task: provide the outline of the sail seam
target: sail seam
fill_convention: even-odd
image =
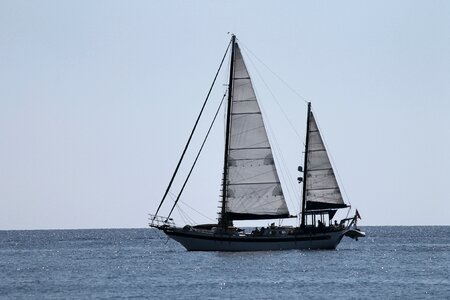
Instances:
[[[256,205],[250,206],[252,205],[248,205],[244,208],[243,209],[244,212],[245,210],[247,214],[248,212],[247,213],[248,210],[253,209],[263,209],[273,203],[277,203],[279,201],[278,199],[274,199],[274,200],[264,203],[265,204]],[[243,204],[245,205],[246,203],[242,201],[245,201],[244,198],[242,198],[238,200],[239,202],[239,204]],[[228,212],[233,212],[232,208],[231,210],[226,211]],[[259,210],[258,213],[261,213]],[[279,213],[274,213],[277,214],[281,214]],[[235,212],[233,213],[238,213],[236,212]]]
[[[325,151],[326,153],[326,149],[325,148],[323,149],[318,149],[312,150],[308,150],[308,153],[316,152]]]
[[[277,181],[279,182],[263,182],[247,183],[228,183],[229,187],[231,185],[256,185],[273,184],[278,184],[281,182]]]
[[[262,157],[258,158],[247,158],[247,159],[245,158],[233,159],[233,161],[253,161],[264,160],[267,158],[265,157]]]
[[[309,169],[308,172],[315,171],[323,171],[334,170],[331,168],[322,168],[320,169]]]
[[[260,116],[261,112],[243,112],[239,113],[231,113],[231,115],[246,115],[259,114]]]
[[[250,147],[252,148],[246,147],[248,148],[229,148],[229,150],[251,150],[266,149],[272,149],[269,147]]]

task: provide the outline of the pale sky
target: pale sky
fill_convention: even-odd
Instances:
[[[305,99],[312,102],[314,112],[346,192],[344,196],[362,215],[361,225],[449,225],[450,199],[449,189],[450,151],[450,1],[89,1],[1,1],[0,8],[0,229],[114,228],[147,227],[147,213],[154,212],[165,190],[229,40],[228,31],[237,35],[269,127],[272,145],[280,150],[276,161],[285,181],[284,190],[291,213],[296,214],[299,204],[299,187],[295,182],[297,165],[301,165],[306,118]],[[217,212],[223,160],[223,117],[222,113],[181,201],[213,219]],[[190,153],[173,190],[176,194],[224,89],[226,66],[220,76]],[[212,222],[181,204],[181,209],[197,222]],[[184,222],[177,211],[174,216],[179,225]],[[165,214],[171,208],[167,204],[160,213]],[[297,92],[292,92],[277,76]]]

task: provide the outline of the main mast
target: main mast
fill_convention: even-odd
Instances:
[[[224,229],[228,228],[229,221],[226,215],[226,206],[227,188],[228,166],[228,155],[230,134],[231,114],[232,97],[233,87],[234,60],[235,46],[235,36],[233,33],[231,40],[231,48],[230,69],[228,89],[228,95],[226,113],[226,126],[225,143],[224,162],[224,166],[222,188],[222,198],[221,215],[219,221],[219,225]]]
[[[302,204],[301,225],[302,228],[306,225],[305,220],[306,198],[306,189],[307,173],[308,163],[307,165],[308,158],[308,154],[309,134],[310,114],[311,112],[311,104],[312,103],[308,102],[307,122],[306,131],[306,136],[305,149],[303,171],[303,185]]]

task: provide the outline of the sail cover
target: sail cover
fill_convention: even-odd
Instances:
[[[336,178],[317,125],[313,113],[310,111],[309,120],[308,140],[307,157],[307,162],[305,178],[306,182],[306,210],[337,208],[347,207],[343,200]]]
[[[231,108],[230,132],[228,154],[228,174],[226,198],[226,210],[228,218],[235,220],[264,219],[288,217],[289,213],[283,194],[263,120],[247,69],[243,60],[238,44],[236,42],[235,47],[233,81]]]

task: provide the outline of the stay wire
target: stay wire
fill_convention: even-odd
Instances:
[[[299,93],[277,74],[252,52],[244,43],[240,42],[241,45],[265,67],[270,72],[285,85],[289,89],[300,98],[307,104],[308,102],[304,96],[303,96]],[[348,195],[344,186],[341,178],[337,169],[336,167],[336,173],[338,177],[345,195],[351,207],[351,203]],[[331,154],[330,152],[330,158],[333,164],[334,165],[335,165],[334,160]],[[290,121],[287,117],[284,111],[280,108],[285,115],[292,127],[292,125]],[[296,130],[294,128],[294,130],[299,138],[301,139],[298,134]],[[350,211],[350,209],[347,213],[347,217]],[[265,83],[267,87],[267,85],[263,79],[264,85]],[[269,89],[269,92],[273,95],[271,91]],[[324,143],[326,144],[325,141],[324,139]],[[278,101],[277,104],[279,105]]]
[[[241,42],[239,43],[252,55],[264,66],[278,79],[284,84],[285,84],[288,89],[289,89],[300,98],[307,104],[308,103],[307,98],[303,96],[299,93],[293,88],[284,80],[277,74],[272,70],[247,47]]]
[[[292,123],[290,119],[280,104],[277,98],[272,91],[256,67],[256,65],[251,58],[252,57],[247,56],[247,57],[254,67],[260,78],[275,101],[275,102],[280,110],[283,114],[294,132],[300,141],[302,140],[294,125]],[[246,50],[247,51],[255,56],[262,64],[268,68],[265,64],[260,61],[248,48],[244,46]],[[272,74],[276,74],[272,72],[271,70]],[[306,99],[304,101],[307,103]]]
[[[178,213],[181,218],[183,222],[187,224],[187,222],[185,218],[184,214],[178,207],[177,209]],[[168,194],[168,195],[173,202],[175,202],[176,197],[170,190]]]
[[[321,139],[322,138],[324,144],[332,164],[332,166],[334,166],[333,170],[336,172],[338,179],[346,198],[350,205],[351,208],[351,202],[349,197],[347,193],[344,185],[340,175],[337,167],[335,163],[331,152],[327,150],[329,149],[325,138],[322,133],[321,135]],[[315,118],[316,123],[318,128],[321,133],[322,131],[322,130],[317,120],[317,118]],[[315,111],[314,114],[316,114]],[[347,215],[348,217],[348,212]]]
[[[287,170],[287,165],[275,135],[271,127],[270,122],[267,121],[268,119],[264,109],[262,109],[266,122],[265,122],[268,128],[275,146],[279,155],[275,156],[280,156],[280,160],[282,168],[280,167],[281,173],[285,180],[287,189],[289,196],[293,199],[299,196],[297,188],[294,188],[295,185],[292,178]],[[268,85],[264,80],[253,61],[250,57],[248,57],[250,62],[251,62],[259,77],[266,87],[269,92],[270,93],[290,124],[298,138],[301,139],[298,133],[295,128],[292,124],[273,93]],[[297,202],[290,199],[290,201],[296,211],[300,208],[296,205]],[[294,198],[292,195],[293,192]],[[261,102],[260,105],[262,107]]]
[[[187,217],[183,210],[182,211],[181,207],[177,207],[178,212],[182,220],[185,224],[192,224],[192,223]]]
[[[184,149],[173,174],[168,186],[160,203],[153,218],[152,223],[153,223],[161,207],[164,202],[167,195],[172,185],[185,154],[188,148],[199,121],[201,117],[210,95],[214,86],[219,73],[221,69],[226,56],[231,44],[231,39],[227,47],[224,55],[221,61],[212,83],[203,104],[199,114],[194,125]]]
[[[273,141],[273,144],[276,150],[276,157],[279,158],[278,160],[281,164],[280,168],[281,174],[284,179],[285,185],[289,195],[289,201],[296,211],[297,211],[297,207],[296,202],[292,199],[295,199],[297,195],[296,196],[296,192],[291,192],[296,190],[292,188],[292,181],[288,171],[287,170],[287,165],[285,161],[275,134],[274,134],[269,122],[267,125]],[[264,115],[266,115],[265,112]]]
[[[270,125],[268,124],[269,131],[271,134],[273,142],[277,152],[276,157],[279,157],[278,161],[282,162],[281,163],[280,169],[282,177],[284,178],[285,185],[289,195],[289,202],[297,212],[299,208],[296,201],[293,201],[300,195],[297,195],[296,190],[297,189],[293,188],[292,178],[289,174],[286,162],[282,153],[280,149],[280,147],[275,135],[274,135]]]
[[[276,150],[274,153],[277,160],[280,164],[280,168],[278,169],[282,172],[280,174],[284,180],[285,186],[289,196],[289,201],[296,212],[298,209],[296,202],[292,199],[296,199],[297,195],[296,189],[292,187],[295,185],[292,182],[292,178],[289,173],[285,159],[273,130],[270,122],[268,122],[267,114],[266,114],[262,103],[260,103],[261,108],[263,115],[266,120],[266,124],[272,140],[273,142],[273,146]]]
[[[179,203],[184,205],[188,207],[189,208],[203,217],[209,220],[210,221],[214,222],[216,221],[212,219],[207,216],[199,211],[195,209],[194,208],[183,201],[180,201]]]
[[[224,94],[217,110],[205,137],[199,150],[195,159],[187,176],[177,197],[175,202],[172,207],[169,214],[166,219],[166,221],[167,221],[172,213],[174,208],[177,204],[191,175],[194,168],[197,162],[203,148],[205,144],[219,112],[227,93],[224,93]]]

